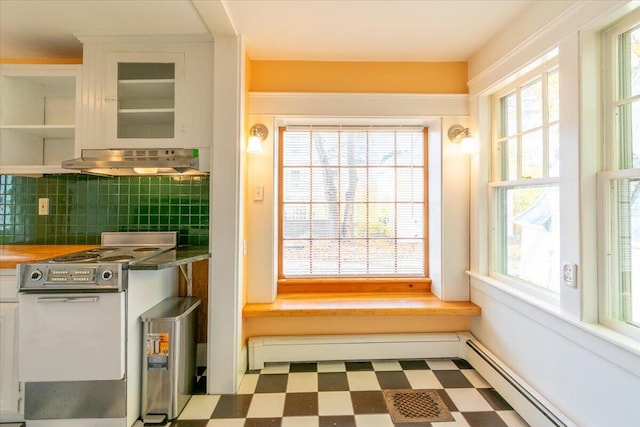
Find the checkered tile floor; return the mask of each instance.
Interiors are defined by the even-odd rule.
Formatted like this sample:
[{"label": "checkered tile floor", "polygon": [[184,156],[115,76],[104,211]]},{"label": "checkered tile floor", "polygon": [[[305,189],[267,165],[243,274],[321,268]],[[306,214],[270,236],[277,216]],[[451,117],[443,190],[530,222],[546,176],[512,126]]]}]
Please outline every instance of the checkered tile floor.
[{"label": "checkered tile floor", "polygon": [[528,426],[523,420],[495,390],[464,359],[428,359],[424,360],[398,360],[363,362],[286,363],[270,364],[260,371],[247,372],[236,395],[204,395],[205,375],[198,381],[199,395],[194,395],[178,418],[171,423],[171,427],[394,427],[383,399],[382,389],[436,389],[455,418],[454,422],[397,424],[406,427],[479,427]]}]

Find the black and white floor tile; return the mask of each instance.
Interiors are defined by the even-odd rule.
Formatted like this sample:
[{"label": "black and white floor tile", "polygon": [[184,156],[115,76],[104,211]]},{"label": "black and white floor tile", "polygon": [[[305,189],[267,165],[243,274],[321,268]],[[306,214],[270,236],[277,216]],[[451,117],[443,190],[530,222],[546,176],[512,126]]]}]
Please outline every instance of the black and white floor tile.
[{"label": "black and white floor tile", "polygon": [[383,398],[382,389],[436,389],[456,420],[451,422],[396,424],[401,427],[519,427],[528,425],[499,394],[464,359],[426,359],[349,362],[286,363],[267,364],[263,370],[247,372],[236,395],[205,395],[206,373],[201,371],[196,393],[178,418],[171,423],[172,427],[394,427]]}]

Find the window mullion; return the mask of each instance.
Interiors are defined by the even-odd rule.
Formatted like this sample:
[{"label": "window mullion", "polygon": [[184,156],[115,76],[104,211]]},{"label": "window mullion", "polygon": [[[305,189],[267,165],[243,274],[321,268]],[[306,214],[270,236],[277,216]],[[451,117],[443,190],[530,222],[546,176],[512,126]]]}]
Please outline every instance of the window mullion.
[{"label": "window mullion", "polygon": [[366,216],[365,222],[366,230],[366,247],[367,251],[366,264],[366,268],[367,274],[371,274],[371,258],[371,251],[369,233],[370,202],[369,197],[370,197],[369,190],[370,168],[369,160],[370,156],[370,133],[366,131],[365,140],[365,154],[366,158],[365,163],[365,168],[366,176],[365,174],[367,192],[366,190],[366,202],[365,206]]},{"label": "window mullion", "polygon": [[516,124],[517,128],[516,137],[516,179],[522,179],[522,128],[523,127],[522,122],[521,93],[521,88],[519,85],[516,89]]},{"label": "window mullion", "polygon": [[[394,212],[395,223],[394,226],[394,236],[395,240],[394,249],[394,272],[398,274],[398,223],[399,219],[398,214],[398,172],[397,155],[394,155],[394,191],[395,195]],[[394,144],[394,153],[397,153],[397,132],[394,132],[393,136]]]},{"label": "window mullion", "polygon": [[313,190],[313,174],[314,170],[313,165],[313,161],[314,137],[313,130],[309,130],[309,152],[308,167],[310,178],[309,195],[308,199],[309,203],[309,271],[312,275],[313,271],[313,264],[314,244],[313,233],[314,213]]},{"label": "window mullion", "polygon": [[336,224],[337,229],[335,230],[337,242],[338,260],[338,274],[341,274],[343,269],[342,260],[342,234],[341,211],[341,197],[342,191],[341,187],[342,177],[341,151],[342,141],[342,133],[340,128],[337,132],[337,180],[336,187],[337,185],[336,204]]}]

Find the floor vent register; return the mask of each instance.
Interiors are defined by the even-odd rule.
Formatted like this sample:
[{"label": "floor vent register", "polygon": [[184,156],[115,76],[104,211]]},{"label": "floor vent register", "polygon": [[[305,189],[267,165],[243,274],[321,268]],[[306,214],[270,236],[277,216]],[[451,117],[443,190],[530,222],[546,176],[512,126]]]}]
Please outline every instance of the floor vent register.
[{"label": "floor vent register", "polygon": [[384,399],[393,422],[396,423],[410,423],[443,422],[453,421],[455,420],[437,391],[431,390],[420,390],[405,389],[401,390],[383,390]]}]

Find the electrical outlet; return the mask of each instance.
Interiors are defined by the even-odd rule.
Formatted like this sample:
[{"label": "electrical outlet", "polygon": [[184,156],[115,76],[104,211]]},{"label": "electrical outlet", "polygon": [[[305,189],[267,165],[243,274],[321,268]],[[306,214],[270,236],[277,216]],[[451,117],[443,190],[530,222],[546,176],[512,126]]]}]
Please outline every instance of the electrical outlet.
[{"label": "electrical outlet", "polygon": [[565,285],[574,289],[577,285],[576,276],[577,266],[574,264],[566,263],[562,263],[562,279]]},{"label": "electrical outlet", "polygon": [[47,198],[39,198],[38,201],[38,214],[41,215],[49,215],[49,199]]}]

